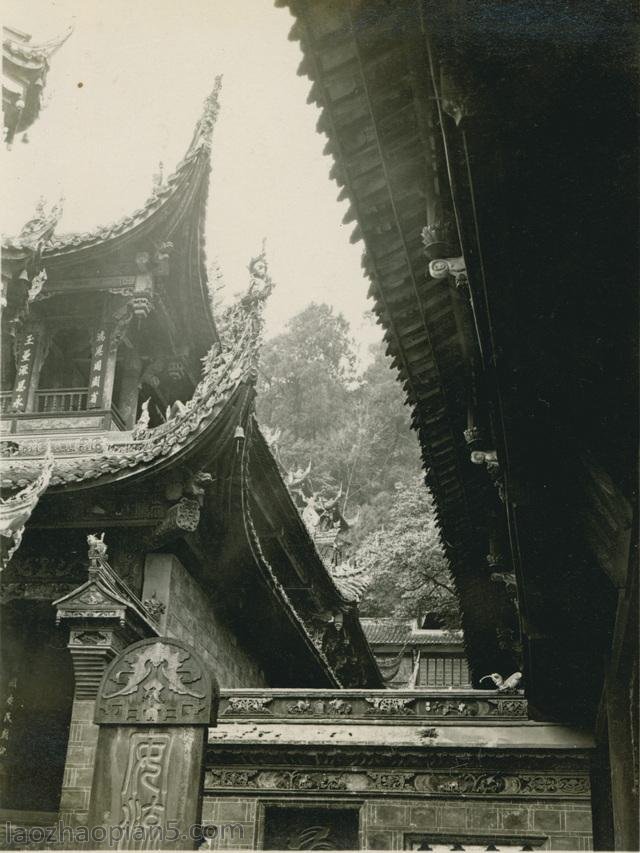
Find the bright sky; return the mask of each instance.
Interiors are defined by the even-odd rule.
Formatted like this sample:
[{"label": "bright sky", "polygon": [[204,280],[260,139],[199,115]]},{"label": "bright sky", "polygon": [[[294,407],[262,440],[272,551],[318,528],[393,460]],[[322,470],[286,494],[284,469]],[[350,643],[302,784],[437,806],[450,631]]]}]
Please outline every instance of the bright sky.
[{"label": "bright sky", "polygon": [[328,178],[332,160],[321,153],[327,138],[316,133],[317,108],[306,103],[310,80],[295,74],[302,55],[298,43],[287,38],[293,18],[268,0],[3,0],[3,21],[33,35],[34,44],[55,37],[72,24],[75,32],[53,58],[45,92],[46,108],[29,132],[29,145],[16,140],[12,151],[4,157],[4,193],[3,232],[13,234],[30,218],[41,194],[52,204],[63,194],[66,199],[59,231],[89,230],[132,212],[146,200],[160,159],[167,176],[186,151],[193,127],[216,74],[224,74],[220,115],[214,136],[212,182],[207,221],[207,256],[218,258],[229,297],[247,285],[247,264],[265,236],[271,273],[277,285],[268,308],[267,335],[282,331],[285,321],[311,301],[326,302],[345,314],[363,348],[380,337],[379,328],[363,320],[368,285],[359,266],[363,245],[348,243],[353,224],[341,225],[347,202],[337,203],[338,186]]}]

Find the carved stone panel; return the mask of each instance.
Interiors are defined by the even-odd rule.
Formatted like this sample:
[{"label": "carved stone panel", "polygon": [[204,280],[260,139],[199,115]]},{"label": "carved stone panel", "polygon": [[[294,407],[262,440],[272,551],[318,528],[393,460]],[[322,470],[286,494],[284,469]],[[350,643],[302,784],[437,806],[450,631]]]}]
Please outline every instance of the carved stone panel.
[{"label": "carved stone panel", "polygon": [[99,724],[134,725],[208,725],[216,720],[218,690],[198,655],[181,642],[167,638],[153,638],[133,644],[114,660],[104,674],[96,703],[95,722]]},{"label": "carved stone panel", "polygon": [[[198,839],[190,838],[188,828],[199,823],[201,807],[201,774],[206,728],[201,726],[164,727],[150,726],[103,726],[100,731],[90,806],[89,825],[94,828],[95,839],[100,843],[100,836],[105,835],[101,848],[134,849],[194,849]],[[96,827],[103,827],[98,835]]]},{"label": "carved stone panel", "polygon": [[215,680],[206,670],[198,655],[182,642],[166,638],[152,638],[131,645],[115,658],[104,673],[96,702],[95,720],[100,726],[89,813],[89,824],[94,830],[94,838],[102,848],[135,849],[195,849],[200,841],[192,830],[200,823],[204,756],[208,727],[216,722],[218,689]]}]

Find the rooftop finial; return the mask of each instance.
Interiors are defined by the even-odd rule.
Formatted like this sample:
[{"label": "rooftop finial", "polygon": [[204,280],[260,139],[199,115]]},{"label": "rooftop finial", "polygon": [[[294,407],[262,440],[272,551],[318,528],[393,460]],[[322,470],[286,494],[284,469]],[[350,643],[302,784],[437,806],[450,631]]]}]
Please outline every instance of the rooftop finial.
[{"label": "rooftop finial", "polygon": [[164,180],[164,168],[163,161],[159,161],[158,166],[158,170],[153,176],[153,186],[154,192],[158,190],[162,187]]},{"label": "rooftop finial", "polygon": [[191,149],[196,150],[202,147],[210,148],[213,131],[219,111],[219,95],[222,85],[222,75],[217,75],[211,92],[204,101],[204,106],[202,115],[197,125]]}]

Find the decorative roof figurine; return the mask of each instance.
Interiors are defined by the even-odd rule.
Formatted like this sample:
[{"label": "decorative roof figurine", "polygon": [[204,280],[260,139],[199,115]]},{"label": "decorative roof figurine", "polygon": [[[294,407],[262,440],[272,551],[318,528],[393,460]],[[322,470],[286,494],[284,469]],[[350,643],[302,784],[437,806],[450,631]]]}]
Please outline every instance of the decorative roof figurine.
[{"label": "decorative roof figurine", "polygon": [[26,524],[43,493],[49,485],[54,463],[54,459],[50,445],[45,455],[41,472],[35,480],[15,494],[8,498],[0,500],[0,537],[10,540],[3,549],[3,553],[0,559],[0,571],[5,568],[20,545]]}]

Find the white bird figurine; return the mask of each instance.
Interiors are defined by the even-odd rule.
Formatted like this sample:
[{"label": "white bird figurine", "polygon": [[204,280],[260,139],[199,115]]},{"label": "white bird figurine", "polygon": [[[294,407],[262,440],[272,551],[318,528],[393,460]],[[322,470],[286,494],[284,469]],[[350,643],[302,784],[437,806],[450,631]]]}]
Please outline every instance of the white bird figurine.
[{"label": "white bird figurine", "polygon": [[491,679],[496,687],[499,691],[508,691],[517,689],[522,679],[522,672],[515,672],[505,679],[498,673],[494,673],[483,676],[480,680],[480,682],[487,679]]}]

